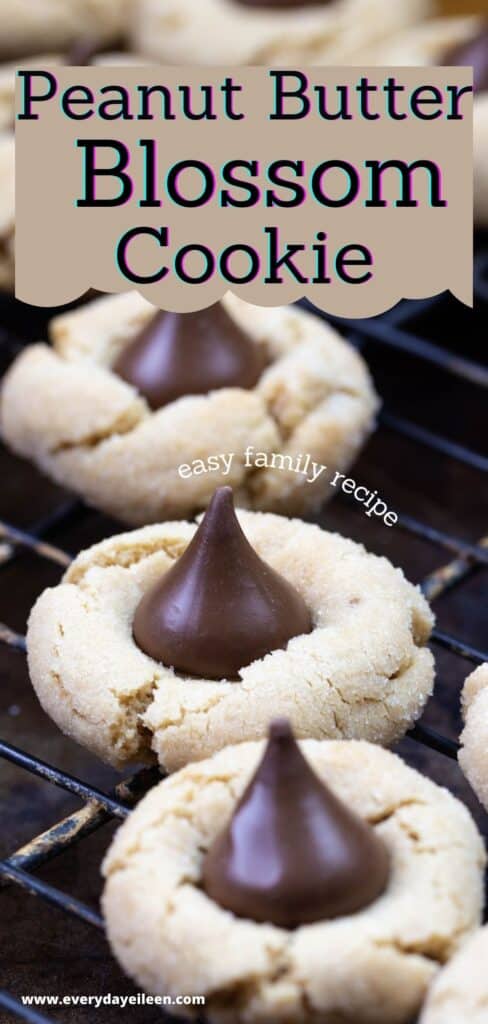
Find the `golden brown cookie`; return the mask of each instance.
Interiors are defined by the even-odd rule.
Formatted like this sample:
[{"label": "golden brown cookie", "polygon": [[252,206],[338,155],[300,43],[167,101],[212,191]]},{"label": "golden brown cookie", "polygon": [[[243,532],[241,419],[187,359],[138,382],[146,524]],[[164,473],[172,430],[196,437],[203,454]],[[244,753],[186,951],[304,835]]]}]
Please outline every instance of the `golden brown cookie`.
[{"label": "golden brown cookie", "polygon": [[[335,490],[329,486],[335,470],[346,471],[373,428],[378,402],[365,363],[349,344],[323,321],[294,307],[257,308],[229,294],[223,300],[224,309],[264,356],[267,365],[254,389],[224,388],[208,394],[185,396],[154,412],[135,390],[112,371],[113,362],[157,312],[146,300],[133,293],[98,300],[55,320],[52,325],[53,347],[39,344],[25,350],[11,368],[4,381],[0,409],[2,436],[11,449],[33,460],[48,475],[81,495],[86,501],[133,525],[189,514],[206,506],[218,484],[231,484],[241,505],[293,514],[316,510]],[[229,471],[221,461],[215,471],[188,473],[180,467],[198,462],[197,470],[212,457],[233,454]],[[299,455],[318,468],[306,474],[295,471]],[[267,466],[254,464],[258,452],[270,455]]]},{"label": "golden brown cookie", "polygon": [[450,794],[413,770],[391,753],[363,742],[319,742],[308,739],[300,747],[316,773],[348,807],[372,825],[391,853],[391,876],[385,892],[361,912],[288,929],[233,916],[202,891],[202,863],[207,851],[229,818],[262,753],[262,744],[250,743],[228,748],[206,761],[190,765],[150,791],[118,832],[103,865],[106,879],[103,906],[111,947],[125,971],[146,991],[163,995],[200,994],[206,997],[205,1015],[212,1024],[316,1024],[317,1020],[345,1024],[411,1024],[439,965],[449,960],[465,936],[479,925],[483,900],[484,846],[467,809]]},{"label": "golden brown cookie", "polygon": [[400,738],[418,718],[433,687],[433,659],[427,645],[434,618],[424,598],[387,559],[368,554],[361,545],[298,520],[243,510],[237,514],[245,535],[259,556],[295,588],[312,614],[313,630],[241,669],[237,682],[215,681],[177,673],[142,652],[133,638],[134,613],[147,590],[176,563],[196,531],[188,521],[159,524],[110,538],[78,555],[59,586],[43,592],[30,615],[27,640],[30,676],[43,707],[61,729],[105,760],[119,766],[154,755],[169,772],[210,754],[228,744],[262,737],[271,717],[287,715],[299,737],[361,738],[387,745]]}]

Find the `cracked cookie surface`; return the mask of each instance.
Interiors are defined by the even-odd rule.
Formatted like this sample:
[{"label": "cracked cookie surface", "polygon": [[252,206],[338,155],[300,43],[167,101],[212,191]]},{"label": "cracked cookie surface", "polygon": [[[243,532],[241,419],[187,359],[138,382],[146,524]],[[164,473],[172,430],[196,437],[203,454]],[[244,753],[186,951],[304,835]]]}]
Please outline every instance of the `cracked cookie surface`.
[{"label": "cracked cookie surface", "polygon": [[[190,514],[205,507],[219,484],[231,484],[239,505],[293,514],[316,510],[333,491],[328,484],[335,470],[346,471],[373,428],[378,402],[364,361],[333,329],[316,317],[291,307],[263,308],[250,305],[228,293],[222,301],[227,311],[265,355],[267,366],[253,391],[227,387],[204,396],[186,396],[153,413],[134,389],[110,370],[115,359],[154,315],[154,307],[135,293],[100,299],[55,320],[52,325],[53,348],[43,344],[31,346],[20,355],[5,377],[0,408],[3,439],[18,453],[30,458],[52,478],[82,495],[84,499],[119,519],[135,525]],[[295,459],[300,453],[329,468],[313,483],[289,469],[247,467],[244,453],[249,444],[258,452],[283,454]],[[220,453],[235,453],[230,472],[203,473],[183,480],[178,472],[179,465]]]},{"label": "cracked cookie surface", "polygon": [[176,64],[290,64],[299,60],[310,65],[325,63],[345,63],[350,49],[398,31],[426,15],[431,9],[430,0],[395,0],[337,0],[311,5],[305,3],[294,9],[255,8],[241,4],[235,0],[184,0],[140,0],[136,16],[133,20],[132,41],[136,49],[154,58]]},{"label": "cracked cookie surface", "polygon": [[214,903],[200,887],[202,861],[208,848],[229,817],[260,758],[263,745],[251,742],[228,748],[208,760],[188,766],[150,791],[118,832],[103,865],[106,882],[103,905],[111,948],[127,973],[145,989],[156,994],[198,993],[206,996],[206,1017],[214,1024],[314,1023],[320,1020],[340,1024],[408,1024],[419,1009],[427,987],[439,966],[450,958],[464,937],[479,924],[483,898],[482,876],[485,859],[483,843],[466,808],[449,793],[404,764],[396,755],[363,742],[321,742],[306,740],[300,746],[315,771],[349,807],[373,825],[392,853],[392,875],[382,897],[359,913],[290,930],[237,918]]},{"label": "cracked cookie surface", "polygon": [[145,591],[182,555],[196,529],[195,523],[177,522],[154,525],[108,539],[77,556],[60,585],[41,594],[30,616],[27,640],[31,679],[44,708],[62,730],[114,765],[156,756],[165,770],[174,771],[189,761],[204,758],[227,744],[264,736],[270,719],[279,714],[289,718],[297,737],[361,738],[387,745],[400,738],[420,715],[433,686],[433,657],[426,646],[434,618],[424,598],[388,560],[367,553],[362,546],[312,525],[270,514],[240,511],[237,518],[256,553],[294,586],[312,612],[313,632],[293,638],[285,649],[276,651],[242,669],[238,683],[183,677],[141,652],[131,635],[134,612]]},{"label": "cracked cookie surface", "polygon": [[465,726],[460,738],[461,747],[458,757],[460,766],[483,806],[488,810],[488,662],[481,665],[467,677],[463,688],[462,699],[462,707]]},{"label": "cracked cookie surface", "polygon": [[436,977],[429,992],[420,1020],[419,1024],[486,1024],[488,1009],[488,981],[486,967],[488,956],[488,926],[476,932],[463,946],[453,959]]}]

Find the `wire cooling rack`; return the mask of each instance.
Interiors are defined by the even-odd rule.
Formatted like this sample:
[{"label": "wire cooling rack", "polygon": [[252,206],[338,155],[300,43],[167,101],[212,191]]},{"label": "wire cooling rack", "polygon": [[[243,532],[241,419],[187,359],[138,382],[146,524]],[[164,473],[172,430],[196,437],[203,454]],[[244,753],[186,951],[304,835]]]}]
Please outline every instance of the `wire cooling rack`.
[{"label": "wire cooling rack", "polygon": [[[112,819],[123,821],[139,798],[161,777],[156,768],[145,768],[121,782],[108,793],[1,740],[0,758],[55,787],[60,787],[81,802],[78,809],[0,861],[0,886],[13,886],[24,892],[26,901],[33,895],[69,917],[77,918],[98,930],[103,930],[103,921],[97,908],[42,880],[35,870],[81,841]],[[423,302],[403,303],[381,317],[362,322],[342,320],[336,323],[355,345],[366,351],[373,344],[383,360],[385,348],[397,359],[402,355],[415,360],[420,380],[427,371],[446,373],[454,389],[468,382],[484,392],[488,385],[488,369],[477,358],[471,357],[470,338],[466,338],[467,355],[456,353],[437,340],[430,320],[436,321],[436,303],[445,302],[445,296]],[[431,601],[456,588],[462,588],[473,574],[488,567],[488,536],[467,540],[407,514],[400,514],[397,529],[428,544],[439,551],[439,565],[424,578],[421,589]],[[61,571],[70,563],[70,557],[56,542],[56,537],[68,525],[92,515],[79,500],[64,501],[45,517],[33,522],[27,530],[0,520],[0,576],[26,552]],[[405,439],[455,466],[461,464],[480,474],[488,470],[488,457],[481,451],[403,415],[387,404],[380,418],[379,430]],[[439,627],[432,635],[433,648],[444,649],[466,664],[466,671],[488,659],[488,653]],[[455,762],[458,750],[458,741],[420,720],[408,736],[420,746]],[[7,991],[0,991],[0,1006],[6,1014],[0,1021],[16,1019],[35,1024],[53,1024],[66,1018],[50,1017],[26,1005]],[[482,247],[476,261],[475,288],[477,305],[483,312],[476,315],[476,329],[486,338],[486,304],[488,300],[488,250]],[[9,323],[0,332],[2,362],[5,367],[22,347],[23,313],[9,307]],[[25,637],[6,623],[0,625],[0,643],[17,652],[20,659],[25,655]],[[435,699],[442,700],[442,679]],[[423,331],[412,332],[412,322]],[[12,319],[17,331],[12,331]]]}]

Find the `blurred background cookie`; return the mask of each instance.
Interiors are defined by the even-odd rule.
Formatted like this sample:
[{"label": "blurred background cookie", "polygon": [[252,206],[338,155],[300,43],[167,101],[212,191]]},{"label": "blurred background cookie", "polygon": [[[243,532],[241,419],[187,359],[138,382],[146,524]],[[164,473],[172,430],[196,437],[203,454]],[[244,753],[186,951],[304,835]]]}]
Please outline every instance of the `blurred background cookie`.
[{"label": "blurred background cookie", "polygon": [[325,0],[321,2],[280,4],[250,3],[243,0],[160,0],[139,0],[132,22],[132,44],[134,48],[161,62],[188,64],[284,64],[299,61],[306,64],[343,63],[346,50],[365,45],[399,31],[432,12],[432,0]]},{"label": "blurred background cookie", "polygon": [[99,43],[107,44],[123,38],[127,31],[129,14],[134,0],[61,0],[8,0],[0,0],[0,55],[6,58],[36,53],[63,50],[88,34]]}]

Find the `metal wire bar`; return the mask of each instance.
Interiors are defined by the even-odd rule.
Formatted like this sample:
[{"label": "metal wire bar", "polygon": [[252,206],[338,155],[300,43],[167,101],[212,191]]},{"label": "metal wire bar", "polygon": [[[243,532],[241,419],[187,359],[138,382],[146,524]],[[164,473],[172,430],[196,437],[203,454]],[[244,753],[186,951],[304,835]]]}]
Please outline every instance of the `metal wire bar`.
[{"label": "metal wire bar", "polygon": [[[111,814],[105,810],[95,800],[91,800],[74,813],[63,819],[19,849],[7,859],[9,864],[31,870],[57,856],[81,838],[90,834],[111,819]],[[154,767],[140,770],[133,776],[117,785],[110,795],[126,802],[129,806],[133,806],[138,800],[143,795],[163,777],[158,769]]]},{"label": "metal wire bar", "polygon": [[456,761],[460,744],[440,734],[431,728],[420,723],[417,723],[407,734],[408,737]]},{"label": "metal wire bar", "polygon": [[30,1007],[26,1006],[20,1001],[11,996],[8,992],[0,989],[0,1006],[12,1014],[24,1020],[28,1024],[53,1024],[53,1020],[39,1013]]},{"label": "metal wire bar", "polygon": [[425,540],[443,547],[456,554],[488,566],[488,537],[484,537],[476,544],[469,543],[419,521],[410,516],[403,514],[398,514],[398,526],[406,532],[411,533]]},{"label": "metal wire bar", "polygon": [[51,904],[60,908],[71,915],[80,919],[95,927],[103,930],[104,926],[103,921],[100,915],[82,902],[37,878],[21,869],[13,866],[6,861],[0,861],[0,876],[16,883],[31,894],[39,896]]},{"label": "metal wire bar", "polygon": [[477,296],[487,302],[488,302],[488,257],[482,255],[475,260],[474,271],[474,291]]},{"label": "metal wire bar", "polygon": [[473,468],[484,472],[488,472],[488,458],[448,439],[436,434],[409,421],[395,416],[385,411],[380,414],[380,421],[386,428],[434,450],[442,453]]},{"label": "metal wire bar", "polygon": [[[463,566],[469,559],[469,565],[474,566],[476,562],[481,566],[488,566],[488,536],[483,538],[477,543],[471,543],[428,525],[408,515],[401,513],[397,513],[397,524],[404,532],[418,537],[427,542],[438,545],[463,558]],[[353,495],[349,495],[340,489],[335,500],[353,507],[357,506]],[[439,569],[435,571],[440,573],[444,569]]]},{"label": "metal wire bar", "polygon": [[[75,812],[61,820],[41,834],[36,836],[6,859],[6,863],[30,871],[51,860],[68,849],[80,839],[91,834],[111,820],[111,815],[97,803],[90,801]],[[0,889],[10,884],[8,880],[0,880]]]},{"label": "metal wire bar", "polygon": [[[479,568],[479,563],[468,556],[468,558],[458,558],[429,574],[424,580],[422,584],[422,590],[426,598],[431,601],[437,598],[456,585],[461,582],[476,569]],[[488,550],[488,536],[479,540],[479,545]]]},{"label": "metal wire bar", "polygon": [[[30,526],[26,533],[37,539],[47,536],[57,528],[67,526],[74,519],[79,517],[82,513],[87,511],[86,507],[77,499],[70,499],[56,507],[53,511]],[[3,544],[0,553],[0,568],[9,563],[19,556],[20,552],[19,548],[12,544]]]},{"label": "metal wire bar", "polygon": [[86,506],[78,498],[69,498],[33,524],[28,531],[32,536],[38,537],[45,537],[51,533],[56,529],[63,527],[87,511]]},{"label": "metal wire bar", "polygon": [[[406,353],[427,362],[448,373],[456,376],[465,381],[484,388],[488,388],[488,369],[478,363],[459,356],[434,343],[430,342],[396,326],[392,322],[376,319],[362,320],[359,330],[360,334],[368,339]],[[358,333],[358,326],[357,321],[347,319],[337,321],[342,327]]]},{"label": "metal wire bar", "polygon": [[88,785],[71,775],[55,768],[38,758],[32,756],[0,740],[0,756],[12,763],[49,782],[57,787],[61,788],[85,800],[95,800],[103,808],[115,817],[123,819],[128,815],[129,809],[118,800],[112,798],[95,787]]},{"label": "metal wire bar", "polygon": [[70,555],[58,548],[30,534],[16,528],[10,524],[0,520],[0,538],[11,543],[11,545],[26,548],[33,551],[38,555],[60,565],[64,568],[68,567],[72,560]]},{"label": "metal wire bar", "polygon": [[24,653],[26,652],[26,641],[24,636],[15,632],[3,623],[0,623],[0,642]]},{"label": "metal wire bar", "polygon": [[480,650],[466,643],[451,635],[437,629],[434,629],[431,635],[432,641],[447,649],[452,653],[478,664],[488,661],[488,653]]}]

